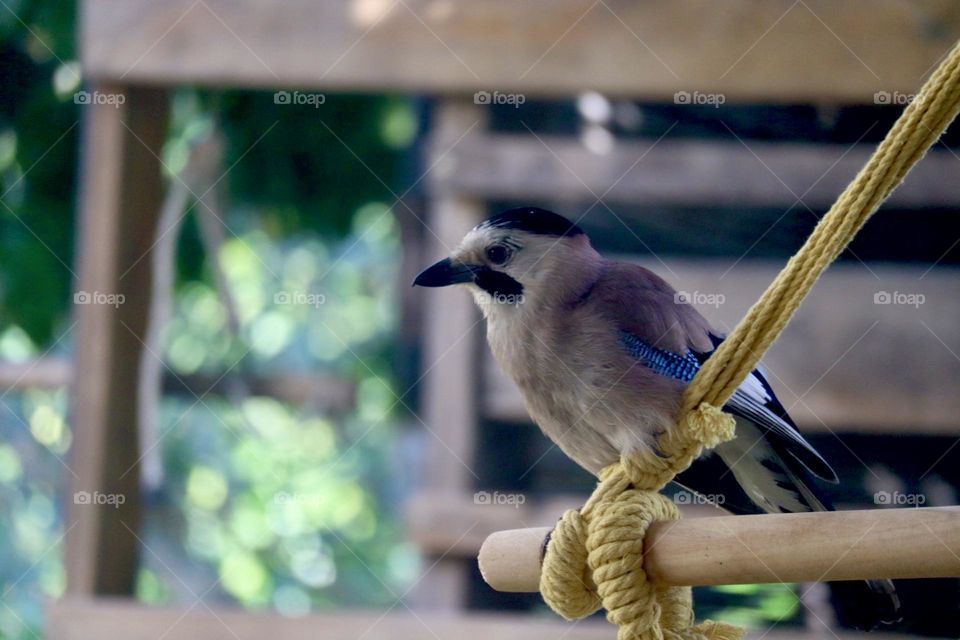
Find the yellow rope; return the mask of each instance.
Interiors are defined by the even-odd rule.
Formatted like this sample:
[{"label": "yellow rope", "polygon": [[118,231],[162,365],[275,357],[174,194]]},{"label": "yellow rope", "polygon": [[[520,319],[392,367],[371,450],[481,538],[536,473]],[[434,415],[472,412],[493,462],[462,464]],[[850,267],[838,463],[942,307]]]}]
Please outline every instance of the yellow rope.
[{"label": "yellow rope", "polygon": [[553,532],[544,561],[539,589],[545,600],[559,615],[572,620],[606,608],[608,620],[619,626],[618,640],[739,640],[744,630],[731,625],[709,621],[694,625],[690,588],[653,585],[643,569],[644,535],[651,522],[679,518],[675,504],[658,492],[698,457],[704,448],[711,448],[734,437],[734,419],[720,409],[754,368],[770,345],[775,341],[823,271],[835,260],[864,224],[939,137],[960,110],[960,46],[959,42],[908,106],[867,163],[826,214],[804,244],[725,341],[704,364],[685,392],[678,425],[658,440],[659,455],[647,449],[625,457],[602,471],[597,487],[582,509],[565,513]]}]

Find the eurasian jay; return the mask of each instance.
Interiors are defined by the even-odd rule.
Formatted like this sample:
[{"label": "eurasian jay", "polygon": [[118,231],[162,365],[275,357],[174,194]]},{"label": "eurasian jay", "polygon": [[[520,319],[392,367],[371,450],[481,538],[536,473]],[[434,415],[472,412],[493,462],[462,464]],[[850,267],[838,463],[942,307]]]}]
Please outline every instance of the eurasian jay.
[{"label": "eurasian jay", "polygon": [[[582,229],[562,216],[544,209],[525,207],[502,212],[472,228],[451,255],[420,273],[413,284],[428,287],[466,284],[487,322],[487,340],[497,363],[518,386],[531,418],[565,454],[593,475],[633,450],[655,446],[657,435],[674,426],[683,389],[722,340],[696,308],[680,298],[666,281],[639,265],[603,258],[593,247]],[[675,480],[679,485],[702,496],[720,496],[720,507],[737,514],[820,511],[832,508],[811,477],[835,484],[838,476],[820,454],[804,439],[774,393],[762,369],[755,370],[723,408],[736,418],[736,437],[706,453]],[[863,583],[834,583],[844,617],[865,629],[897,619],[899,600],[889,580]]]}]

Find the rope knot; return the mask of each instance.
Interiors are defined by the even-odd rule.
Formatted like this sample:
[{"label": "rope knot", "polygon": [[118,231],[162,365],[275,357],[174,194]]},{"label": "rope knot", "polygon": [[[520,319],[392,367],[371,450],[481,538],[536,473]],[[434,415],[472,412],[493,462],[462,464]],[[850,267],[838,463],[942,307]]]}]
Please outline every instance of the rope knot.
[{"label": "rope knot", "polygon": [[692,439],[706,448],[713,448],[723,442],[731,440],[735,434],[735,422],[734,417],[711,404],[703,402],[692,411],[686,414],[680,427],[680,431],[686,434]]}]

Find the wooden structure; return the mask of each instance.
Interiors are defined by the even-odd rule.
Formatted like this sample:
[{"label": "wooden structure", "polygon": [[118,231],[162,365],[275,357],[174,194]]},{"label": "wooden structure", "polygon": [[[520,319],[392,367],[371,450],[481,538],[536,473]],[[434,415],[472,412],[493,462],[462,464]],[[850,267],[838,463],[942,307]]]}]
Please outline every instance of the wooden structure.
[{"label": "wooden structure", "polygon": [[[190,638],[243,637],[299,638],[328,627],[332,638],[377,626],[378,614],[285,620],[231,612],[201,618],[181,611],[149,611],[105,598],[130,595],[139,546],[135,532],[139,514],[136,374],[146,328],[151,262],[143,259],[153,245],[162,192],[160,150],[164,140],[169,92],[178,85],[324,91],[393,91],[435,94],[440,102],[427,160],[432,244],[421,257],[424,264],[441,255],[486,213],[485,202],[491,197],[570,198],[781,204],[829,202],[855,169],[866,149],[756,147],[748,154],[735,143],[619,146],[611,155],[598,156],[569,141],[490,135],[475,91],[520,92],[529,98],[570,96],[587,89],[638,99],[669,102],[677,91],[721,92],[728,102],[872,103],[877,92],[909,93],[960,34],[960,14],[953,4],[932,0],[877,6],[869,0],[788,2],[677,0],[636,3],[559,0],[548,9],[533,0],[497,0],[480,4],[453,0],[287,0],[282,7],[260,0],[81,0],[81,58],[89,89],[124,96],[123,104],[92,104],[86,112],[77,290],[124,293],[126,305],[80,305],[73,396],[75,490],[127,494],[123,508],[70,508],[67,538],[68,599],[51,605],[50,636],[53,640],[99,638],[106,629],[130,638],[155,637],[158,629],[183,626],[176,636]],[[515,526],[551,523],[558,512],[528,508],[510,512],[474,506],[473,450],[477,424],[492,417],[525,419],[514,394],[477,354],[480,332],[473,307],[459,292],[439,291],[427,303],[445,319],[426,328],[425,420],[432,433],[427,485],[413,507],[424,521],[443,523],[419,536],[426,552],[438,559],[420,586],[419,605],[450,611],[462,607],[466,563],[486,532]],[[857,351],[833,368],[830,364],[869,328],[876,282],[859,272],[835,270],[796,321],[803,330],[833,336],[811,351],[786,338],[771,355],[770,366],[798,393],[796,413],[808,427],[840,420],[846,424],[897,427],[916,418],[928,433],[953,428],[960,403],[950,384],[960,369],[934,342],[923,347],[938,373],[911,390],[911,403],[931,410],[904,416],[895,395],[885,395],[864,414],[866,392],[854,376]],[[773,267],[738,270],[735,287],[708,265],[674,265],[680,289],[728,291],[731,301],[719,313],[731,325],[773,273]],[[960,206],[958,182],[941,179],[948,158],[934,154],[896,195],[904,206]],[[382,637],[424,637],[424,625],[444,635],[507,636],[504,624],[476,617],[454,627],[446,619],[412,622],[404,615]],[[586,623],[569,630],[558,623],[524,623],[516,637],[608,637]],[[796,372],[787,362],[809,362],[816,376],[830,366],[832,391],[805,388],[809,372]],[[957,284],[932,272],[920,286],[957,305]],[[849,313],[823,320],[831,291],[842,291],[850,302]],[[942,323],[929,327],[943,341],[959,338],[950,314],[941,313]],[[894,341],[906,339],[895,329],[888,329]],[[760,165],[741,170],[754,157]]]}]

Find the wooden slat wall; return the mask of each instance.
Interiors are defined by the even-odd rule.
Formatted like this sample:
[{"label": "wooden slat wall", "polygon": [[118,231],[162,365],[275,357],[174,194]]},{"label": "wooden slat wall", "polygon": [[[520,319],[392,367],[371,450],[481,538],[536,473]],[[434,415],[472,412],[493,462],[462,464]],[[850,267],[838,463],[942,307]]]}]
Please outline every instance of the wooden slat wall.
[{"label": "wooden slat wall", "polygon": [[[431,173],[430,180],[439,187],[488,198],[588,200],[602,195],[604,201],[629,203],[635,205],[769,207],[827,209],[867,161],[875,146],[869,144],[841,145],[786,144],[751,140],[745,145],[735,141],[667,140],[619,141],[608,154],[594,154],[574,137],[515,135],[500,134],[468,137],[450,155],[449,161],[456,163],[456,171]],[[887,201],[884,207],[960,207],[960,161],[950,150],[932,150]]]},{"label": "wooden slat wall", "polygon": [[613,95],[652,100],[670,100],[678,90],[724,93],[728,101],[872,103],[875,91],[911,92],[960,33],[960,6],[947,0],[917,0],[879,5],[873,0],[731,0],[720,3],[709,0],[608,1],[596,4],[587,0],[491,0],[484,2],[417,0],[394,2],[387,0],[285,0],[282,11],[262,0],[84,0],[81,5],[83,62],[87,76],[136,82],[191,83],[225,86],[421,92],[521,91],[527,95],[568,95],[590,88]]},{"label": "wooden slat wall", "polygon": [[[910,93],[960,34],[960,5],[944,0],[888,3],[879,11],[874,0],[729,0],[581,1],[492,0],[482,3],[427,0],[285,0],[283,10],[260,0],[81,0],[82,63],[88,80],[121,84],[129,99],[121,110],[95,106],[90,122],[95,145],[83,162],[87,170],[81,288],[121,287],[130,298],[146,297],[145,272],[135,271],[118,285],[131,253],[150,241],[160,170],[120,127],[123,118],[151,146],[159,146],[164,94],[128,86],[192,84],[251,88],[465,94],[466,102],[441,109],[441,128],[473,118],[469,95],[477,91],[522,92],[526,98],[568,96],[590,89],[633,99],[670,102],[677,91],[722,93],[728,102],[873,103],[876,91]],[[852,272],[823,284],[769,360],[786,405],[806,393],[793,413],[809,427],[879,425],[892,429],[946,430],[960,407],[944,380],[956,379],[960,366],[947,355],[956,345],[957,287],[937,271],[923,279],[891,272],[879,279]],[[490,197],[569,198],[602,191],[627,172],[609,198],[670,204],[743,203],[777,206],[806,190],[845,149],[751,147],[790,188],[758,166],[744,174],[753,154],[730,146],[700,146],[694,168],[680,143],[666,145],[629,173],[643,143],[619,147],[607,157],[587,155],[574,141],[547,141],[561,159],[577,169],[577,179],[536,140],[471,138],[462,156],[452,155],[431,179],[437,256],[484,212],[483,200]],[[136,303],[119,311],[86,309],[78,333],[78,371],[75,408],[77,487],[129,493],[126,510],[71,509],[67,565],[71,594],[129,593],[136,547],[117,519],[137,528],[136,472],[121,482],[106,476],[107,465],[126,468],[136,454],[134,367],[140,349],[118,329],[119,319],[142,334],[144,307]],[[109,634],[134,640],[165,632],[184,638],[419,638],[427,636],[474,638],[613,638],[611,627],[469,617],[350,613],[290,620],[264,614],[146,609],[131,602],[67,600],[51,606],[49,638],[83,640]],[[427,379],[426,423],[435,433],[423,503],[469,510],[474,430],[484,412],[491,417],[525,419],[515,393],[492,373],[485,396],[477,395],[475,331],[456,344],[475,316],[469,302],[434,295],[442,310],[428,334],[427,365],[444,361]],[[773,268],[739,267],[722,282],[715,267],[671,264],[678,289],[726,294],[726,303],[709,315],[730,327],[772,277]],[[463,603],[465,564],[439,562],[417,598],[419,605],[452,609]],[[904,206],[957,205],[955,184],[926,177],[924,170],[896,195]],[[803,198],[811,206],[825,206],[859,164],[866,149],[856,148]],[[878,290],[927,293],[929,307],[868,306]],[[463,553],[463,540],[425,542],[433,555]],[[927,358],[910,381],[899,380],[899,362]],[[426,524],[446,513],[429,509],[419,515]],[[943,168],[937,155],[926,164]],[[836,310],[837,295],[849,305]]]},{"label": "wooden slat wall", "polygon": [[[787,330],[764,358],[774,389],[795,420],[807,431],[860,431],[872,433],[957,433],[960,402],[956,381],[960,378],[960,269],[939,267],[926,273],[926,267],[847,263],[832,266],[818,283]],[[730,331],[776,275],[782,264],[743,262],[729,270],[734,261],[702,262],[668,259],[665,265],[648,258],[641,263],[661,275],[680,291],[725,296],[718,308],[703,303],[697,306],[720,331]],[[515,387],[488,357],[484,414],[497,419],[523,421],[529,420]],[[917,307],[904,304],[874,304],[874,296],[881,293],[922,294],[925,302]]]}]

